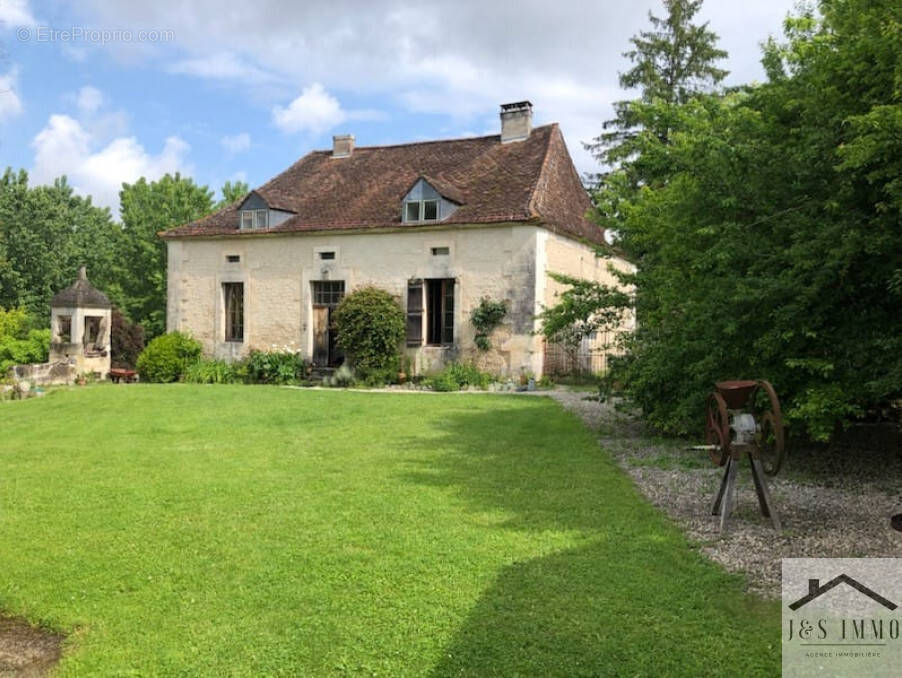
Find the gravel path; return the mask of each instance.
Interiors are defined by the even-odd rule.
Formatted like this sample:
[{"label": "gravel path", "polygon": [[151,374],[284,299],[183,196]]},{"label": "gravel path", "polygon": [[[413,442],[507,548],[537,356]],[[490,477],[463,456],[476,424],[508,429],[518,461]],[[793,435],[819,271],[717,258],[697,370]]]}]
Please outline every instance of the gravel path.
[{"label": "gravel path", "polygon": [[769,484],[784,530],[778,535],[760,513],[747,463],[740,467],[735,505],[724,536],[718,534],[718,518],[709,514],[723,471],[712,465],[704,452],[684,450],[688,443],[657,438],[644,434],[639,423],[608,405],[586,399],[589,394],[558,389],[545,393],[582,418],[588,427],[599,433],[601,446],[610,451],[642,492],[651,502],[675,520],[706,554],[729,570],[747,575],[749,590],[768,597],[779,597],[782,557],[902,557],[902,534],[890,528],[890,515],[902,511],[902,475],[895,475],[899,482],[886,478],[886,470],[872,465],[823,477],[806,477],[793,470],[790,456],[787,469]]}]

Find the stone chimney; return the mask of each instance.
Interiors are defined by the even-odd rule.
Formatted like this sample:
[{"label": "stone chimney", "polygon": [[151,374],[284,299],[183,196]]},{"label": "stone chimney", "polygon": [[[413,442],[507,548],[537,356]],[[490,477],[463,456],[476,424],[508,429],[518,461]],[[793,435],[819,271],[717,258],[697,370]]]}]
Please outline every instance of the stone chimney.
[{"label": "stone chimney", "polygon": [[355,137],[351,134],[347,134],[345,135],[337,135],[333,136],[333,147],[332,158],[342,158],[351,156],[354,148]]},{"label": "stone chimney", "polygon": [[522,101],[514,103],[502,104],[500,113],[501,123],[501,142],[505,143],[526,140],[532,130],[532,105],[530,101]]}]

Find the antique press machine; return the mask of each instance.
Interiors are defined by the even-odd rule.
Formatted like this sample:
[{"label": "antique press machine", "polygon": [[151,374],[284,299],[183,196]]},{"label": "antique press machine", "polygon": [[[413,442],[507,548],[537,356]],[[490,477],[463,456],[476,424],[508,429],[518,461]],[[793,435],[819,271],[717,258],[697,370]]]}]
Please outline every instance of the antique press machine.
[{"label": "antique press machine", "polygon": [[775,529],[780,532],[781,524],[767,486],[766,476],[775,476],[784,461],[784,429],[779,400],[771,384],[763,380],[718,382],[709,397],[706,419],[706,447],[714,463],[725,467],[723,476],[711,513],[720,516],[720,531],[723,532],[734,502],[738,466],[743,457],[749,458],[753,480],[762,515],[770,518]]}]

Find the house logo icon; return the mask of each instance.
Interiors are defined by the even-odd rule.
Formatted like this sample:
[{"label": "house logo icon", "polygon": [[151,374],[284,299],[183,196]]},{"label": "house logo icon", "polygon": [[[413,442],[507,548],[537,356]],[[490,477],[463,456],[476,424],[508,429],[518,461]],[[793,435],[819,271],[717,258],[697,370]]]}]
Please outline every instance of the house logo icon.
[{"label": "house logo icon", "polygon": [[826,583],[820,586],[820,579],[808,579],[809,589],[808,594],[792,603],[788,607],[793,611],[797,610],[841,584],[845,584],[860,592],[891,611],[897,609],[897,605],[851,577],[843,573]]}]

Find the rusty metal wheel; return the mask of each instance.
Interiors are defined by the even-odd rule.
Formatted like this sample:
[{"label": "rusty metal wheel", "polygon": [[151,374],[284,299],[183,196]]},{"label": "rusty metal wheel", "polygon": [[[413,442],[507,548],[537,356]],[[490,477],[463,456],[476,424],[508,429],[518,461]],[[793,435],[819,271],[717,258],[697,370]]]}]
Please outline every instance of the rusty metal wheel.
[{"label": "rusty metal wheel", "polygon": [[729,456],[730,438],[728,413],[725,401],[719,393],[715,392],[709,396],[706,420],[706,444],[715,446],[710,450],[711,460],[719,466],[723,466]]},{"label": "rusty metal wheel", "polygon": [[785,445],[783,420],[779,400],[773,387],[769,382],[762,380],[759,383],[759,388],[766,397],[766,401],[755,415],[760,429],[757,435],[757,446],[765,473],[770,476],[776,476],[785,461]]}]

